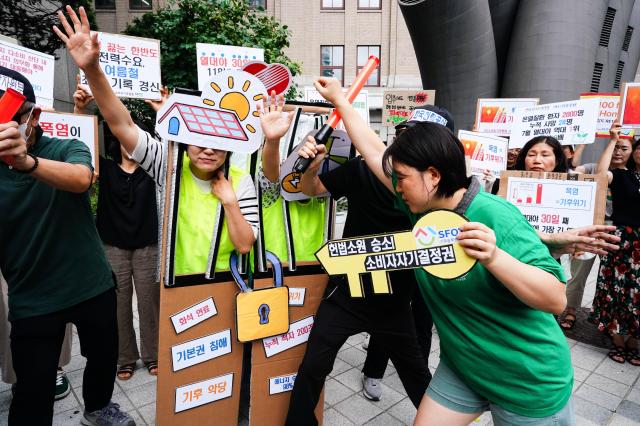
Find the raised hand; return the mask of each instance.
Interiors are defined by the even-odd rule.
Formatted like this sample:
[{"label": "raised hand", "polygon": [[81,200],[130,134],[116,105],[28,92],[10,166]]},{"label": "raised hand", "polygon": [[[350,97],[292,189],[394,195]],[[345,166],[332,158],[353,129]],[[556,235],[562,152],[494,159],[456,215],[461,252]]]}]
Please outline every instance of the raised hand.
[{"label": "raised hand", "polygon": [[162,86],[160,90],[160,94],[161,96],[160,100],[148,100],[150,99],[145,100],[146,105],[147,104],[156,112],[160,110],[169,98],[169,91],[167,87],[166,86]]},{"label": "raised hand", "polygon": [[71,7],[67,5],[66,10],[73,25],[73,28],[67,20],[62,11],[58,11],[58,16],[64,32],[60,30],[57,26],[52,27],[55,33],[64,42],[69,53],[78,67],[84,70],[93,67],[98,67],[99,49],[98,37],[97,33],[91,33],[90,27],[86,13],[83,7],[79,7],[79,18]]},{"label": "raised hand", "polygon": [[87,106],[94,98],[89,92],[89,90],[87,86],[80,83],[80,76],[79,73],[76,77],[77,84],[76,89],[73,95],[74,107],[74,113],[84,113]]},{"label": "raised hand", "polygon": [[325,99],[335,105],[341,100],[346,98],[342,90],[341,82],[336,79],[329,77],[320,77],[314,81],[314,85],[316,89]]},{"label": "raised hand", "polygon": [[257,108],[260,113],[261,124],[263,132],[267,141],[279,141],[287,132],[291,124],[294,113],[294,111],[284,114],[283,115],[283,110],[285,102],[283,94],[277,95],[273,90],[270,97],[263,97],[262,107],[257,103]]}]

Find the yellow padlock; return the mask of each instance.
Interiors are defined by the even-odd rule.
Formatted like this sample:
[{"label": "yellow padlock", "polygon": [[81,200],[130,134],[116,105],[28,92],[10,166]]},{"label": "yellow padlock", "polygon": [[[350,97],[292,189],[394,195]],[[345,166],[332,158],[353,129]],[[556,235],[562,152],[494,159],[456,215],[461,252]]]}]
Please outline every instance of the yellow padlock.
[{"label": "yellow padlock", "polygon": [[276,255],[270,252],[266,252],[266,258],[271,263],[274,274],[274,287],[254,290],[248,287],[238,270],[238,256],[234,252],[230,258],[230,270],[241,291],[236,295],[236,323],[238,340],[242,343],[286,333],[289,329],[289,294],[288,287],[283,285],[283,278],[281,262]]}]

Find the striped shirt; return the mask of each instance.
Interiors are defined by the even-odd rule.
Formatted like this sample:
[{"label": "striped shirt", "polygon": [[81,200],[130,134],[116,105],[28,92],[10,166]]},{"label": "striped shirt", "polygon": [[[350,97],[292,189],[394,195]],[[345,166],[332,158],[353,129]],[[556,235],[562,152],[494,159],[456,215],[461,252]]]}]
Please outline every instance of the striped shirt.
[{"label": "striped shirt", "polygon": [[[161,142],[153,138],[149,133],[138,128],[138,141],[136,146],[131,154],[131,158],[139,164],[141,168],[149,174],[159,188],[163,186],[167,168],[166,164],[166,153]],[[235,191],[239,207],[244,218],[251,226],[254,236],[257,237],[259,220],[258,211],[258,203],[255,188],[251,176],[247,174],[240,181],[237,185]],[[203,181],[198,179],[194,176],[196,183],[200,188],[205,183],[205,191],[210,187],[208,181]]]}]

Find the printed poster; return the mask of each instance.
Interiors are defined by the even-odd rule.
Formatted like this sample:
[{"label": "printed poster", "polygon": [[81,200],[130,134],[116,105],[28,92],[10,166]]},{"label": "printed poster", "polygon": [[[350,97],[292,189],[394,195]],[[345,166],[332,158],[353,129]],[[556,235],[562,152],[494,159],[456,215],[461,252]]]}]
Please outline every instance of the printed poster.
[{"label": "printed poster", "polygon": [[[54,69],[55,58],[51,55],[46,54],[30,49],[0,40],[0,65],[18,72],[27,78],[33,87],[36,98],[36,103],[40,106],[49,107],[53,107]],[[5,90],[8,84],[0,79],[0,89]],[[22,93],[22,89],[17,91]]]}]

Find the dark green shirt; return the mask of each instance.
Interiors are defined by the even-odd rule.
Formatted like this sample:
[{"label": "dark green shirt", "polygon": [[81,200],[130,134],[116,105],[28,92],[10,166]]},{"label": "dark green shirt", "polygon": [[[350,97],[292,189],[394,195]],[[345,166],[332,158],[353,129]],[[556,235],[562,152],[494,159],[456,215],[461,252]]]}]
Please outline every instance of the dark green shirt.
[{"label": "dark green shirt", "polygon": [[[78,194],[55,189],[28,175],[21,174],[9,169],[5,163],[0,162],[0,268],[8,284],[9,319],[13,320],[42,315],[62,310],[101,294],[114,286],[110,267],[105,255],[91,214],[88,192]],[[90,151],[81,141],[59,139],[42,136],[30,152],[40,158],[75,164],[83,164],[92,169]]]}]

